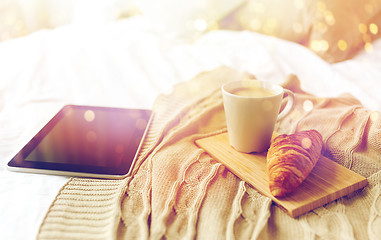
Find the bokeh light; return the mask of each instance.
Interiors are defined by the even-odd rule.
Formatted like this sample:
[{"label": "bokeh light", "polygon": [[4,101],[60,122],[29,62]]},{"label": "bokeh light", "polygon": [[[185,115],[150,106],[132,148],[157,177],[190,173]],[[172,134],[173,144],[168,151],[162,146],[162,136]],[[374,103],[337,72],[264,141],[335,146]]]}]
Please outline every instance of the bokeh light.
[{"label": "bokeh light", "polygon": [[304,111],[308,112],[313,110],[313,106],[314,106],[312,101],[308,100],[305,100],[303,103],[303,107]]},{"label": "bokeh light", "polygon": [[278,24],[277,20],[274,18],[268,18],[263,26],[263,29],[264,33],[271,35],[275,33],[276,27],[277,29]]},{"label": "bokeh light", "polygon": [[326,10],[326,4],[322,1],[318,1],[317,3],[317,7],[319,11],[323,11]]},{"label": "bokeh light", "polygon": [[120,154],[124,152],[124,148],[122,144],[117,144],[114,149],[116,153]]},{"label": "bokeh light", "polygon": [[310,42],[312,43],[311,44],[310,46],[313,51],[318,52],[322,52],[320,51],[324,52],[328,50],[329,49],[329,45],[328,41],[324,40],[314,40]]},{"label": "bokeh light", "polygon": [[138,120],[137,118],[136,125],[135,123],[137,129],[141,129],[139,130],[145,129],[147,125],[147,121],[145,119],[139,118]]},{"label": "bokeh light", "polygon": [[331,26],[335,24],[336,21],[335,20],[333,13],[330,11],[325,11],[325,15],[324,17],[327,24]]},{"label": "bokeh light", "polygon": [[303,0],[294,0],[294,5],[297,9],[302,10],[303,9],[305,5]]},{"label": "bokeh light", "polygon": [[202,32],[206,30],[207,30],[208,26],[208,24],[206,20],[202,19],[196,19],[193,24],[194,28],[198,31]]},{"label": "bokeh light", "polygon": [[253,10],[258,13],[264,13],[266,9],[265,4],[261,2],[253,2]]},{"label": "bokeh light", "polygon": [[369,25],[369,29],[372,34],[376,35],[378,32],[378,26],[376,24],[372,23]]},{"label": "bokeh light", "polygon": [[328,29],[328,27],[326,23],[322,22],[317,22],[316,25],[316,30],[321,33],[325,33]]},{"label": "bokeh light", "polygon": [[97,136],[95,132],[93,131],[88,131],[86,134],[86,140],[89,142],[95,142],[97,140]]},{"label": "bokeh light", "polygon": [[369,53],[372,52],[373,52],[374,49],[373,44],[372,44],[368,42],[366,43],[365,43],[364,47],[365,51]]},{"label": "bokeh light", "polygon": [[261,29],[262,25],[262,24],[259,19],[253,18],[255,19],[250,20],[250,27],[255,31],[259,31]]},{"label": "bokeh light", "polygon": [[375,111],[370,114],[370,119],[373,121],[379,121],[381,117],[381,116],[380,112]]},{"label": "bokeh light", "polygon": [[301,142],[302,147],[305,149],[309,149],[312,145],[312,141],[308,138],[303,138]]},{"label": "bokeh light", "polygon": [[84,115],[84,119],[88,122],[90,122],[94,121],[95,117],[95,115],[94,111],[90,110],[86,110],[88,111],[85,111]]},{"label": "bokeh light", "polygon": [[359,28],[360,33],[364,34],[367,33],[367,25],[363,23],[360,23],[358,26],[358,30]]},{"label": "bokeh light", "polygon": [[339,49],[342,51],[345,51],[347,48],[347,42],[344,40],[339,40],[337,44]]},{"label": "bokeh light", "polygon": [[292,28],[295,33],[302,33],[303,29],[303,25],[301,23],[297,22],[293,23],[293,24]]}]

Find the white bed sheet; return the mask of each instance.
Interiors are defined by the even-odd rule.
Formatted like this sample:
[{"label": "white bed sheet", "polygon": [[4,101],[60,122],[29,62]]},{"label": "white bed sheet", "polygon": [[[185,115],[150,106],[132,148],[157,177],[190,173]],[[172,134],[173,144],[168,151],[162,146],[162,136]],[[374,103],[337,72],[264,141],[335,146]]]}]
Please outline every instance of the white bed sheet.
[{"label": "white bed sheet", "polygon": [[41,221],[58,191],[69,177],[9,172],[6,168],[6,164],[23,145],[65,104],[79,104],[118,107],[151,108],[156,97],[160,94],[170,91],[174,84],[191,79],[196,74],[224,65],[252,73],[260,79],[281,83],[289,73],[296,73],[302,81],[302,87],[309,92],[323,96],[336,96],[347,91],[359,98],[364,105],[374,110],[381,110],[381,61],[381,40],[374,43],[374,51],[370,53],[362,52],[352,60],[334,64],[328,64],[304,47],[293,43],[251,32],[214,31],[206,34],[193,43],[172,41],[154,33],[145,19],[140,16],[129,19],[96,27],[85,27],[67,26],[48,31],[41,31],[21,39],[0,43],[0,239],[34,239],[36,235]]}]

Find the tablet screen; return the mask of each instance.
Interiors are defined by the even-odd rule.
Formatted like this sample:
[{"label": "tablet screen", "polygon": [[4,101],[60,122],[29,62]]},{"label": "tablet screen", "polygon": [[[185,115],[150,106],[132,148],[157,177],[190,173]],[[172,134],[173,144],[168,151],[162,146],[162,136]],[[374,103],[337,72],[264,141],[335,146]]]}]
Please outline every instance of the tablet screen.
[{"label": "tablet screen", "polygon": [[77,172],[100,174],[116,174],[120,175],[127,174],[133,162],[143,136],[151,114],[150,110],[79,106],[70,105],[64,107],[16,156],[9,164],[10,167],[22,167]]}]

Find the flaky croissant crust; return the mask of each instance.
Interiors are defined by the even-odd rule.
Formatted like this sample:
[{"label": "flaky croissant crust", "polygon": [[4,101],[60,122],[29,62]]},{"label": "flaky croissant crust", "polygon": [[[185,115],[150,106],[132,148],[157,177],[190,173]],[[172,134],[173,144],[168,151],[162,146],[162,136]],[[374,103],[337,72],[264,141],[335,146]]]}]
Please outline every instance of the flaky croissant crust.
[{"label": "flaky croissant crust", "polygon": [[281,197],[295,190],[305,179],[308,176],[320,157],[323,142],[321,134],[315,130],[307,130],[288,135],[285,134],[277,136],[272,142],[267,154],[267,170],[269,177],[269,187],[272,194],[276,197]]}]

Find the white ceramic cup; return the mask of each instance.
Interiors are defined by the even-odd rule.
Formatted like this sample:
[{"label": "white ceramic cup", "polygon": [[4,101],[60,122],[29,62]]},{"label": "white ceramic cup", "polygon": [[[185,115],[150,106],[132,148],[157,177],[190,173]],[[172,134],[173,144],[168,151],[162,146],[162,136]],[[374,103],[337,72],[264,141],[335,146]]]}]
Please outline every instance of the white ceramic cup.
[{"label": "white ceramic cup", "polygon": [[[247,153],[254,152],[263,152],[268,150],[276,121],[284,117],[292,108],[294,100],[294,94],[290,91],[281,87],[281,86],[264,81],[254,80],[241,80],[227,83],[222,86],[222,90],[225,113],[229,139],[229,144],[239,151]],[[287,102],[286,106],[280,114],[279,112],[282,100],[285,94],[287,98]]]}]

